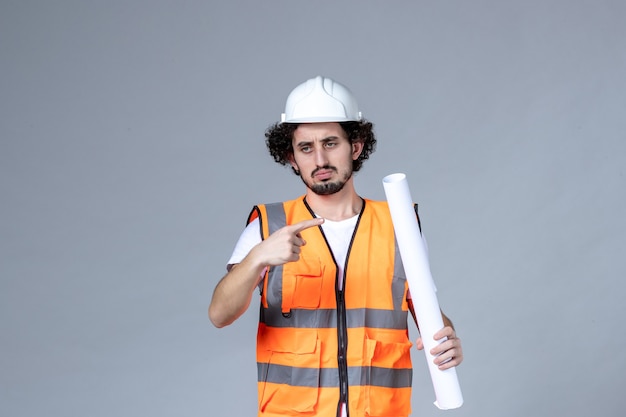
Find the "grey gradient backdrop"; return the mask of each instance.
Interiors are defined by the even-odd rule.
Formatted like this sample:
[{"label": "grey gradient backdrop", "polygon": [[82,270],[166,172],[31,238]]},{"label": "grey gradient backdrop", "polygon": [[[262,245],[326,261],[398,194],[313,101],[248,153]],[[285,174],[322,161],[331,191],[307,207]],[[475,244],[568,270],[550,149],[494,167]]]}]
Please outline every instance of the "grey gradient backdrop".
[{"label": "grey gradient backdrop", "polygon": [[1,1],[0,6],[0,416],[253,416],[256,410],[254,345],[258,302],[233,326],[218,331],[210,325],[205,309],[252,204],[292,198],[303,192],[301,181],[271,160],[263,144],[263,130],[278,118],[289,90],[306,79],[322,73],[348,85],[358,97],[364,115],[375,123],[380,147],[356,177],[357,190],[366,197],[384,199],[381,178],[391,172],[406,172],[414,199],[419,202],[441,305],[456,322],[467,358],[458,371],[466,403],[460,410],[438,412],[423,355],[415,350],[413,416],[623,416],[626,361],[625,303],[626,27],[626,2],[617,0],[443,1],[230,1]]}]

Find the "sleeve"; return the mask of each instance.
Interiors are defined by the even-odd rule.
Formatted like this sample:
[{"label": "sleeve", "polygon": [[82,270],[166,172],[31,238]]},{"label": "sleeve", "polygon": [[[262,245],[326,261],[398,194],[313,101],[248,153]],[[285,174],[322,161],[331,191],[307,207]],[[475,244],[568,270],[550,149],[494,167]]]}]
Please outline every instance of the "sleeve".
[{"label": "sleeve", "polygon": [[229,270],[233,265],[241,262],[247,255],[254,246],[261,242],[261,238],[259,224],[259,219],[257,218],[250,222],[243,231],[238,240],[231,256],[227,264],[227,270]]}]

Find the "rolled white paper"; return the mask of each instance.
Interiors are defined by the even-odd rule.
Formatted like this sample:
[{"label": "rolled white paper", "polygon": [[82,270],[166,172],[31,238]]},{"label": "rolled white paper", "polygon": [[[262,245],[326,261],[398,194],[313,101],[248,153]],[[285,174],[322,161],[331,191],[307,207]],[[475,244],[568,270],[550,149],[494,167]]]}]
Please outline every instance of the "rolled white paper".
[{"label": "rolled white paper", "polygon": [[405,174],[397,173],[386,176],[383,180],[383,184],[389,207],[399,249],[407,279],[423,343],[429,370],[436,397],[435,405],[440,409],[445,410],[458,408],[464,403],[455,368],[441,370],[433,363],[434,357],[429,351],[443,341],[435,341],[433,337],[435,333],[444,327],[435,287],[430,270],[426,247],[422,238]]}]

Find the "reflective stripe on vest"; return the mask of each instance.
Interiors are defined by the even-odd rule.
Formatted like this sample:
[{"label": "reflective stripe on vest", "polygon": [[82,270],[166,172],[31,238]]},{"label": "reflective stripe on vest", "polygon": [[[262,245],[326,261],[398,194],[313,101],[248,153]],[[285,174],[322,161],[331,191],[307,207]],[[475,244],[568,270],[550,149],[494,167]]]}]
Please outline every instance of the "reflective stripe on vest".
[{"label": "reflective stripe on vest", "polygon": [[[264,279],[257,345],[257,360],[259,387],[259,416],[294,415],[303,411],[315,416],[337,415],[339,401],[347,401],[350,417],[373,415],[391,415],[402,416],[410,414],[410,391],[412,372],[407,324],[406,281],[386,203],[365,200],[349,249],[343,277],[338,277],[335,261],[320,227],[306,229],[301,233],[307,244],[303,246],[299,261],[269,268]],[[248,221],[258,217],[263,239],[287,224],[292,224],[314,217],[304,198],[291,201],[258,206],[253,209]],[[337,279],[345,279],[342,292],[337,290]],[[338,328],[338,320],[346,325]]]},{"label": "reflective stripe on vest", "polygon": [[[268,382],[315,388],[320,387],[337,387],[339,384],[338,374],[335,369],[330,368],[314,369],[301,369],[295,379],[292,367],[263,363],[258,363],[258,373],[264,376],[265,381]],[[406,387],[411,387],[412,377],[412,371],[409,369],[393,369],[374,367],[348,367],[349,381],[356,381],[350,383],[356,385],[373,385],[391,388]]]}]

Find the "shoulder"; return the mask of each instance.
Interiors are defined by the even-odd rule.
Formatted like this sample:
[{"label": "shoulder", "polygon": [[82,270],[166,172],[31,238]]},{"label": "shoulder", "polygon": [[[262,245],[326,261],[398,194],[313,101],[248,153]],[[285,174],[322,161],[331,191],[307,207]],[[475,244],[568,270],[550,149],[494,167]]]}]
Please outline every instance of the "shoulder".
[{"label": "shoulder", "polygon": [[365,208],[363,208],[367,211],[372,211],[376,213],[383,214],[389,214],[389,207],[387,202],[385,201],[381,201],[366,199],[364,199],[365,204]]},{"label": "shoulder", "polygon": [[381,201],[364,198],[365,205],[368,206],[376,208],[384,208],[388,209],[388,205],[387,201]]},{"label": "shoulder", "polygon": [[304,206],[304,195],[294,199],[281,202],[277,202],[258,204],[253,207],[248,216],[247,223],[249,223],[255,219],[260,217],[263,218],[267,218],[269,214],[276,213],[280,213],[286,211],[291,207],[298,206]]},{"label": "shoulder", "polygon": [[[375,210],[380,210],[389,211],[389,206],[387,201],[381,201],[366,199],[364,199],[367,208],[367,206],[368,206]],[[413,203],[414,210],[417,212],[418,205],[417,203]]]},{"label": "shoulder", "polygon": [[[372,213],[378,216],[383,216],[391,218],[391,215],[388,203],[387,201],[378,201],[374,200],[364,199],[366,208],[367,211],[368,206]],[[413,202],[413,208],[415,212],[420,230],[420,232],[422,227],[421,224],[421,220],[418,211],[418,204]]]}]

